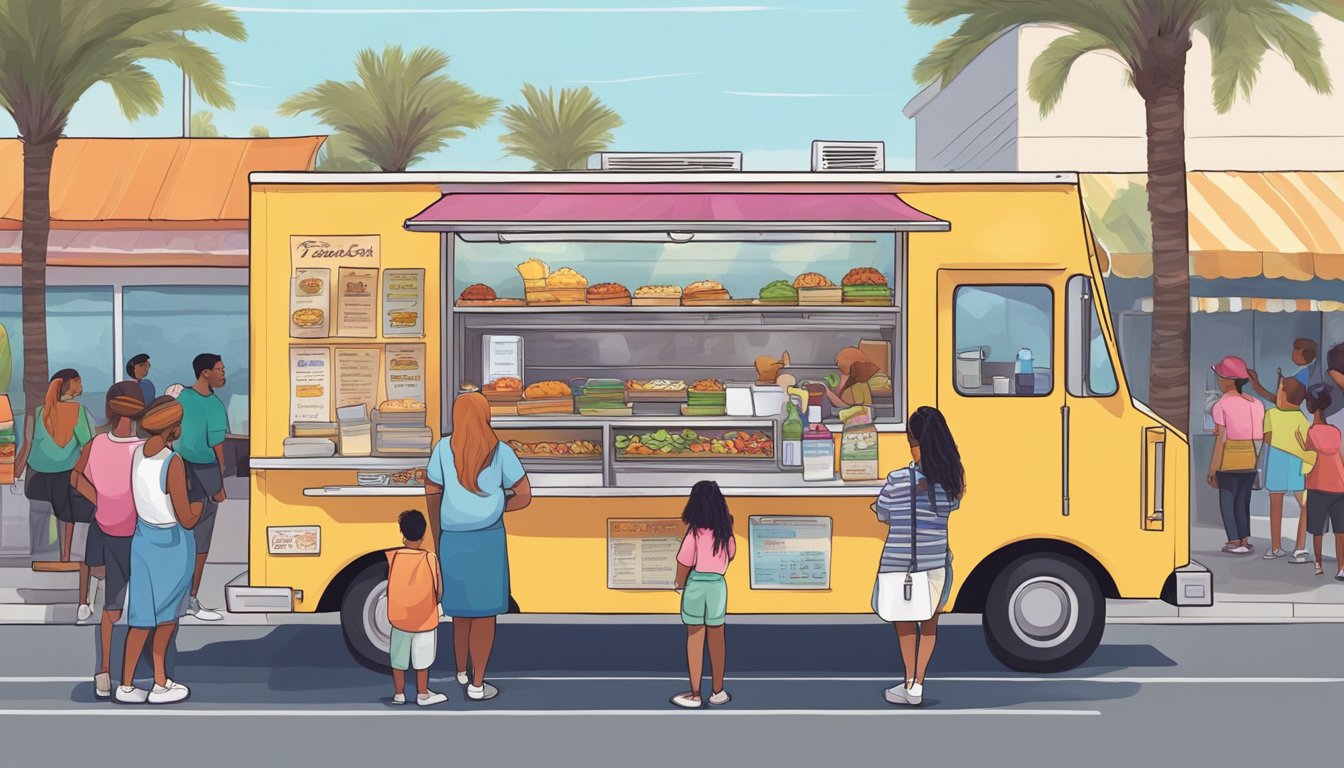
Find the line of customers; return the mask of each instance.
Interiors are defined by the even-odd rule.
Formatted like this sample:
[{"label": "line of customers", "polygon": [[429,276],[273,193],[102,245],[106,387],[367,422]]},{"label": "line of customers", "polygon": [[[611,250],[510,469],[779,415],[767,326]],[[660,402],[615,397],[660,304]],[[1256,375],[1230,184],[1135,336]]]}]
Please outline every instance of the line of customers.
[{"label": "line of customers", "polygon": [[[1215,427],[1215,443],[1207,475],[1208,483],[1217,489],[1227,540],[1221,551],[1234,556],[1249,556],[1255,549],[1250,533],[1250,507],[1254,490],[1268,490],[1270,505],[1270,542],[1262,558],[1270,560],[1282,557],[1295,564],[1314,562],[1316,575],[1323,575],[1322,540],[1327,529],[1335,533],[1337,560],[1344,555],[1344,460],[1340,456],[1341,430],[1334,422],[1344,418],[1344,408],[1327,418],[1338,393],[1344,393],[1344,343],[1333,346],[1326,355],[1326,381],[1311,383],[1309,369],[1316,356],[1316,344],[1307,338],[1294,341],[1293,360],[1300,368],[1286,377],[1280,369],[1275,390],[1271,393],[1241,358],[1229,355],[1213,366],[1222,394],[1211,410]],[[1281,549],[1284,497],[1291,494],[1299,505],[1299,521],[1293,553]],[[1270,408],[1246,390],[1247,385],[1274,405]],[[1313,553],[1307,553],[1306,535],[1313,536]],[[1334,577],[1344,582],[1344,561]]]}]

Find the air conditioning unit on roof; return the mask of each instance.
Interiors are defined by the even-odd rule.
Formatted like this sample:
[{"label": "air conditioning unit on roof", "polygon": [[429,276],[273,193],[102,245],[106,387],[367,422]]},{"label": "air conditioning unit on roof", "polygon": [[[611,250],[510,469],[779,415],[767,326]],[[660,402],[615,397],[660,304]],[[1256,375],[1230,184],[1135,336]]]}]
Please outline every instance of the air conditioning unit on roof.
[{"label": "air conditioning unit on roof", "polygon": [[823,141],[812,141],[811,170],[815,172],[837,172],[841,171],[860,172],[881,172],[885,170],[884,153],[884,142],[871,142]]},{"label": "air conditioning unit on roof", "polygon": [[742,153],[733,151],[719,152],[650,153],[640,152],[604,152],[597,155],[596,169],[601,171],[658,173],[671,172],[725,172],[742,170]]}]

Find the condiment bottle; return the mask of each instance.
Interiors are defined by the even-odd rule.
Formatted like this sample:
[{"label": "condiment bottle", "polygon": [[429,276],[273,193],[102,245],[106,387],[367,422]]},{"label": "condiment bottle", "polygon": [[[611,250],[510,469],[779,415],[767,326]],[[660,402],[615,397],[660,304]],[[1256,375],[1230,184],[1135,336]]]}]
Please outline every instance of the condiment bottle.
[{"label": "condiment bottle", "polygon": [[817,382],[810,382],[805,385],[809,394],[807,405],[807,411],[806,420],[808,425],[817,424],[821,424],[823,419],[822,412],[822,404],[824,399],[825,393],[824,385]]},{"label": "condiment bottle", "polygon": [[804,433],[802,442],[803,462],[803,480],[810,482],[832,481],[835,477],[835,460],[836,456],[834,438],[828,429],[820,424],[813,424]]},{"label": "condiment bottle", "polygon": [[804,431],[799,399],[795,396],[791,396],[785,407],[785,417],[780,427],[781,448],[779,462],[780,468],[793,469],[801,468],[803,464],[802,450],[803,446],[802,440]]}]

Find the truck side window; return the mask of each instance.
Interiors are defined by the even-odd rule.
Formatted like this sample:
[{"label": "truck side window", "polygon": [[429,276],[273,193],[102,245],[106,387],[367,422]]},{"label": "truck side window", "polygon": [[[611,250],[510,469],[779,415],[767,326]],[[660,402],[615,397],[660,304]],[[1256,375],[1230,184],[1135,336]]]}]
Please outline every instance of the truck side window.
[{"label": "truck side window", "polygon": [[962,285],[954,293],[954,374],[957,393],[969,396],[1038,396],[1051,394],[1053,386],[1053,291],[1046,285]]},{"label": "truck side window", "polygon": [[1113,395],[1118,391],[1117,378],[1102,330],[1096,305],[1094,287],[1089,277],[1078,275],[1070,278],[1066,292],[1067,388],[1069,395],[1077,397],[1105,397]]}]

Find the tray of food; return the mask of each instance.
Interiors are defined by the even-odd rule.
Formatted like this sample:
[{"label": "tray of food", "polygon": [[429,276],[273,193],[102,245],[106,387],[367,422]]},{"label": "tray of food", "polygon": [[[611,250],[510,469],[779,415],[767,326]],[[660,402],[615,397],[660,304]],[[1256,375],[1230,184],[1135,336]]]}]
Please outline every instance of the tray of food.
[{"label": "tray of food", "polygon": [[587,279],[572,268],[565,267],[552,271],[546,263],[535,258],[518,265],[517,269],[523,279],[527,305],[577,305],[586,303]]},{"label": "tray of food", "polygon": [[808,272],[800,275],[793,281],[793,286],[798,292],[798,305],[803,306],[817,306],[838,305],[842,303],[843,298],[842,289],[820,273]]},{"label": "tray of food", "polygon": [[616,458],[628,460],[671,460],[722,459],[726,457],[763,460],[774,458],[774,446],[771,436],[757,431],[718,431],[701,433],[691,429],[676,431],[660,429],[642,434],[622,434],[615,437]]},{"label": "tray of food", "polygon": [[523,400],[518,401],[517,405],[519,416],[549,414],[572,414],[574,410],[574,399],[572,389],[567,383],[556,380],[547,380],[528,385],[523,391]]},{"label": "tray of food", "polygon": [[522,380],[515,377],[501,377],[486,384],[481,390],[482,394],[492,403],[499,403],[504,404],[515,403],[523,398]]},{"label": "tray of food", "polygon": [[681,413],[685,416],[721,416],[725,414],[726,408],[726,384],[720,380],[714,379],[703,379],[693,383],[688,390],[687,404],[681,407]]},{"label": "tray of food", "polygon": [[519,298],[499,298],[491,287],[481,284],[473,284],[464,289],[456,302],[456,306],[526,306],[526,300]]},{"label": "tray of food", "polygon": [[680,306],[682,298],[682,290],[680,286],[674,285],[648,285],[637,288],[632,299],[632,304],[636,306]]},{"label": "tray of food", "polygon": [[627,287],[617,283],[600,283],[588,286],[586,290],[586,300],[588,304],[602,306],[627,306],[631,304],[632,297]]},{"label": "tray of food", "polygon": [[599,443],[585,440],[565,441],[547,441],[527,442],[508,439],[507,443],[521,459],[559,459],[596,458],[601,456],[601,447]]},{"label": "tray of food", "polygon": [[841,281],[842,300],[844,304],[867,306],[892,306],[892,291],[889,287],[885,275],[877,269],[869,267],[858,267],[850,270]]},{"label": "tray of food", "polygon": [[684,380],[653,379],[651,380],[628,380],[625,385],[625,397],[628,402],[684,402],[687,398],[687,386]]},{"label": "tray of food", "polygon": [[711,280],[704,280],[691,283],[682,291],[682,304],[686,306],[710,306],[723,305],[732,300],[731,296],[721,283]]}]

